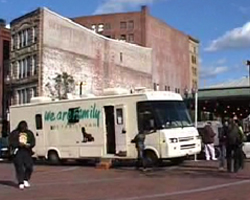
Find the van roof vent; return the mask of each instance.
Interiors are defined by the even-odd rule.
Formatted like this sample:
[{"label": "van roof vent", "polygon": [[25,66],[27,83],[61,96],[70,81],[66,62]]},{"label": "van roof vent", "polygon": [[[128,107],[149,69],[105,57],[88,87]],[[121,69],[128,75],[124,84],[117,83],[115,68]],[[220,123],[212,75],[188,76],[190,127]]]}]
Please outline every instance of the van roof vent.
[{"label": "van roof vent", "polygon": [[130,94],[129,90],[128,90],[124,88],[106,88],[108,89],[104,89],[103,94],[108,96],[109,95],[119,95],[126,94]]},{"label": "van roof vent", "polygon": [[37,97],[32,97],[30,101],[32,103],[39,103],[50,102],[53,100],[49,97],[41,96]]}]

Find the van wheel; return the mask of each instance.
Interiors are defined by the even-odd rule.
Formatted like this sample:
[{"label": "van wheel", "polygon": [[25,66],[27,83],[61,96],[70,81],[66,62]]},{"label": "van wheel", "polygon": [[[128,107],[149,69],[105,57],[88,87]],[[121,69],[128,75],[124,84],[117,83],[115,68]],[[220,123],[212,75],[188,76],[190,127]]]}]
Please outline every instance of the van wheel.
[{"label": "van wheel", "polygon": [[48,156],[48,160],[50,164],[56,165],[60,164],[60,159],[57,152],[55,151],[49,151]]},{"label": "van wheel", "polygon": [[156,153],[150,150],[146,150],[145,153],[145,157],[147,164],[147,166],[151,167],[155,167],[158,166],[159,162],[159,160],[156,154],[154,154]]}]

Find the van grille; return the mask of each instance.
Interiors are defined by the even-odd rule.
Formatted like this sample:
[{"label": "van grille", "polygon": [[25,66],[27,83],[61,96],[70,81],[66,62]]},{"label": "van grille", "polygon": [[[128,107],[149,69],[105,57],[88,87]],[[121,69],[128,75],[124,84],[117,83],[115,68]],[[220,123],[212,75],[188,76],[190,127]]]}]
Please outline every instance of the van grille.
[{"label": "van grille", "polygon": [[181,150],[191,149],[195,148],[195,144],[189,144],[185,145],[181,145]]},{"label": "van grille", "polygon": [[179,138],[179,142],[184,142],[194,140],[194,137],[192,136],[188,136],[190,137],[181,137]]}]

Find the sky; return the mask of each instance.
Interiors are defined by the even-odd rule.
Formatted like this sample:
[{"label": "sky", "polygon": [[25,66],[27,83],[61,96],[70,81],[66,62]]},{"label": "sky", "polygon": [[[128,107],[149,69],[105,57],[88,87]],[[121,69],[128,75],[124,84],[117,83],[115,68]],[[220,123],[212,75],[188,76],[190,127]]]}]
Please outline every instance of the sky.
[{"label": "sky", "polygon": [[152,15],[164,21],[169,25],[178,29],[196,38],[200,41],[200,51],[199,55],[200,69],[200,87],[207,86],[242,78],[248,76],[248,69],[244,62],[250,58],[250,0],[0,0],[0,18],[5,19],[8,23],[12,20],[40,7],[46,7],[66,17],[72,17],[116,12],[139,11],[142,5],[148,5]]}]

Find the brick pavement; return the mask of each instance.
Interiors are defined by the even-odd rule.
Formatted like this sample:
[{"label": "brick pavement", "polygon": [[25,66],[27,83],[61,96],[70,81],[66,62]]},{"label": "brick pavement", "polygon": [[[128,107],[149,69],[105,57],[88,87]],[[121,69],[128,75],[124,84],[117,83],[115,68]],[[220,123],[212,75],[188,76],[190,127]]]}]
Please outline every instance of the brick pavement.
[{"label": "brick pavement", "polygon": [[12,164],[0,163],[0,199],[7,200],[92,200],[142,200],[146,199],[159,200],[177,200],[181,199],[188,200],[194,199],[205,200],[229,200],[233,199],[250,200],[250,190],[247,189],[250,185],[250,163],[246,163],[246,168],[238,174],[229,174],[225,172],[219,172],[217,168],[217,163],[211,162],[200,161],[198,162],[187,162],[184,166],[172,167],[165,167],[144,173],[136,171],[132,168],[127,167],[108,170],[100,170],[92,167],[76,166],[44,166],[40,165],[36,166],[34,174],[32,178],[32,187],[23,191],[18,190],[13,182],[14,176]]}]

